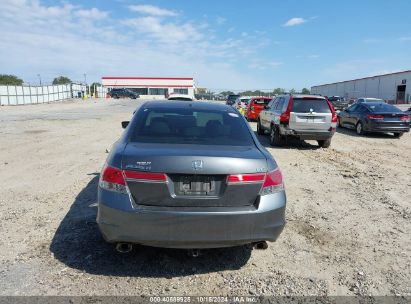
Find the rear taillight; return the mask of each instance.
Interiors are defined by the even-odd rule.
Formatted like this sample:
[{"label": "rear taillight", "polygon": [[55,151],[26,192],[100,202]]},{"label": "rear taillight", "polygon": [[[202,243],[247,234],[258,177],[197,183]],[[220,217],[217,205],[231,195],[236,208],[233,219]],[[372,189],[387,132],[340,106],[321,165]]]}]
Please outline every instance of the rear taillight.
[{"label": "rear taillight", "polygon": [[291,95],[287,106],[287,107],[286,111],[280,115],[280,123],[287,124],[288,124],[290,119],[290,115],[292,103],[292,97]]},{"label": "rear taillight", "polygon": [[326,100],[328,104],[332,114],[331,126],[332,130],[334,128],[336,128],[337,120],[337,115],[333,106],[331,102],[327,99]]},{"label": "rear taillight", "polygon": [[289,113],[285,112],[281,114],[280,117],[280,122],[283,123],[288,124],[289,122],[290,117]]},{"label": "rear taillight", "polygon": [[282,175],[280,170],[276,168],[276,170],[265,173],[251,174],[246,174],[230,175],[227,180],[228,184],[234,184],[255,183],[263,183],[262,187],[260,191],[260,195],[265,195],[275,193],[284,190]]},{"label": "rear taillight", "polygon": [[282,175],[281,171],[277,168],[276,170],[268,172],[266,175],[264,183],[262,188],[260,192],[260,195],[265,195],[274,193],[279,192],[284,190],[284,187]]},{"label": "rear taillight", "polygon": [[158,182],[166,182],[167,178],[166,174],[162,173],[143,172],[131,171],[124,171],[124,174],[127,179],[137,180],[141,181]]},{"label": "rear taillight", "polygon": [[106,166],[102,171],[99,183],[100,187],[104,189],[121,193],[127,193],[126,179],[135,181],[156,183],[154,182],[162,183],[167,181],[167,176],[163,173],[142,172],[134,171],[129,171],[127,170],[123,171],[117,168]]},{"label": "rear taillight", "polygon": [[250,183],[263,182],[265,178],[265,174],[263,173],[261,174],[246,174],[230,175],[227,180],[229,184],[240,183]]},{"label": "rear taillight", "polygon": [[400,120],[403,121],[410,121],[410,116],[406,115],[402,115],[404,116],[400,116]]},{"label": "rear taillight", "polygon": [[384,116],[382,115],[375,115],[371,114],[366,116],[368,117],[366,118],[373,119],[384,119]]},{"label": "rear taillight", "polygon": [[107,166],[105,166],[101,174],[99,184],[100,187],[106,190],[122,193],[127,193],[126,185],[122,170],[113,167]]}]

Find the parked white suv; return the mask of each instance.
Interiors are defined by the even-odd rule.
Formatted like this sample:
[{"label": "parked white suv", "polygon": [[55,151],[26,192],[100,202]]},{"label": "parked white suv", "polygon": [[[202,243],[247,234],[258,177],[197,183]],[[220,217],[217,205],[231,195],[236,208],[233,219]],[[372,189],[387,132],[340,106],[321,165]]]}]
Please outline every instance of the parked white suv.
[{"label": "parked white suv", "polygon": [[325,98],[321,96],[309,95],[291,95],[287,94],[276,97],[270,102],[260,114],[257,123],[257,133],[261,135],[268,131],[270,132],[270,143],[272,146],[285,144],[288,137],[295,137],[304,140],[317,140],[320,147],[327,148],[330,146],[332,137],[336,131],[337,116],[331,103]]}]

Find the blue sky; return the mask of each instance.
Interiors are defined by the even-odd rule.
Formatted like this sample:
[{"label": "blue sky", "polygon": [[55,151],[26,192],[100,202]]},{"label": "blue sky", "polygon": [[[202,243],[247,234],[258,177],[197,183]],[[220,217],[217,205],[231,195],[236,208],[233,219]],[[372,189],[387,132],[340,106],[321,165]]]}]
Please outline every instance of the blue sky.
[{"label": "blue sky", "polygon": [[411,69],[411,0],[329,1],[262,1],[191,1],[175,0],[141,1],[137,0],[87,1],[74,0],[56,1],[3,0],[0,12],[0,27],[2,31],[0,42],[0,73],[16,74],[28,83],[37,83],[39,73],[43,82],[51,82],[55,76],[66,75],[75,80],[83,80],[86,72],[88,82],[100,80],[101,76],[193,76],[198,86],[215,90],[272,89],[277,87],[299,89],[313,85],[402,70]]}]

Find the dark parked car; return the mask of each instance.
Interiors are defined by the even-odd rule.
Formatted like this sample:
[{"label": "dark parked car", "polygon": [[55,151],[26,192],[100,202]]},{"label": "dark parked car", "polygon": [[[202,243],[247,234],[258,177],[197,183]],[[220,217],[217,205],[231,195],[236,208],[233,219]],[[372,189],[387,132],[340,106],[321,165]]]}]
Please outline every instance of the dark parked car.
[{"label": "dark parked car", "polygon": [[361,135],[370,132],[374,132],[393,133],[395,137],[399,137],[403,135],[404,132],[409,132],[410,128],[410,116],[406,114],[395,106],[382,102],[371,102],[367,102],[355,103],[344,111],[341,111],[338,115],[338,125],[341,127],[356,129],[357,134]]},{"label": "dark parked car", "polygon": [[335,110],[343,110],[349,106],[349,104],[347,100],[343,97],[337,96],[330,96],[332,97],[328,97],[328,99],[331,103],[333,106]]},{"label": "dark parked car", "polygon": [[239,99],[240,95],[230,94],[232,95],[228,95],[226,103],[226,105],[233,105],[237,99],[238,97]]},{"label": "dark parked car", "polygon": [[175,101],[171,102],[151,101],[142,105],[133,116],[131,121],[122,123],[126,129],[120,140],[115,143],[101,173],[98,190],[98,208],[97,223],[106,241],[116,243],[118,251],[130,251],[132,243],[162,247],[197,249],[252,244],[258,248],[266,248],[266,241],[276,241],[285,224],[286,197],[280,170],[272,156],[259,142],[245,119],[233,107],[216,103]]},{"label": "dark parked car", "polygon": [[120,98],[130,98],[134,99],[139,98],[139,94],[138,94],[133,91],[129,89],[123,88],[114,88],[108,93],[110,97],[117,99]]},{"label": "dark parked car", "polygon": [[[411,117],[411,107],[409,108],[405,111],[404,110],[405,114],[406,114]],[[410,120],[410,124],[411,126],[411,122]]]},{"label": "dark parked car", "polygon": [[376,102],[385,103],[385,100],[377,98],[363,97],[362,98],[358,98],[354,103],[361,103]]}]

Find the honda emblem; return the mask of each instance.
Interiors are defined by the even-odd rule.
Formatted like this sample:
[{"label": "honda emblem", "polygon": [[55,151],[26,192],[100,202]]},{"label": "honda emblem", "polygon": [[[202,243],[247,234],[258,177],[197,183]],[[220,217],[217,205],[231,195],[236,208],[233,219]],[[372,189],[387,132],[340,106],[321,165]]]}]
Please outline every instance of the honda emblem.
[{"label": "honda emblem", "polygon": [[192,165],[194,170],[202,170],[203,168],[203,161],[201,160],[194,160],[196,161],[192,161]]}]

